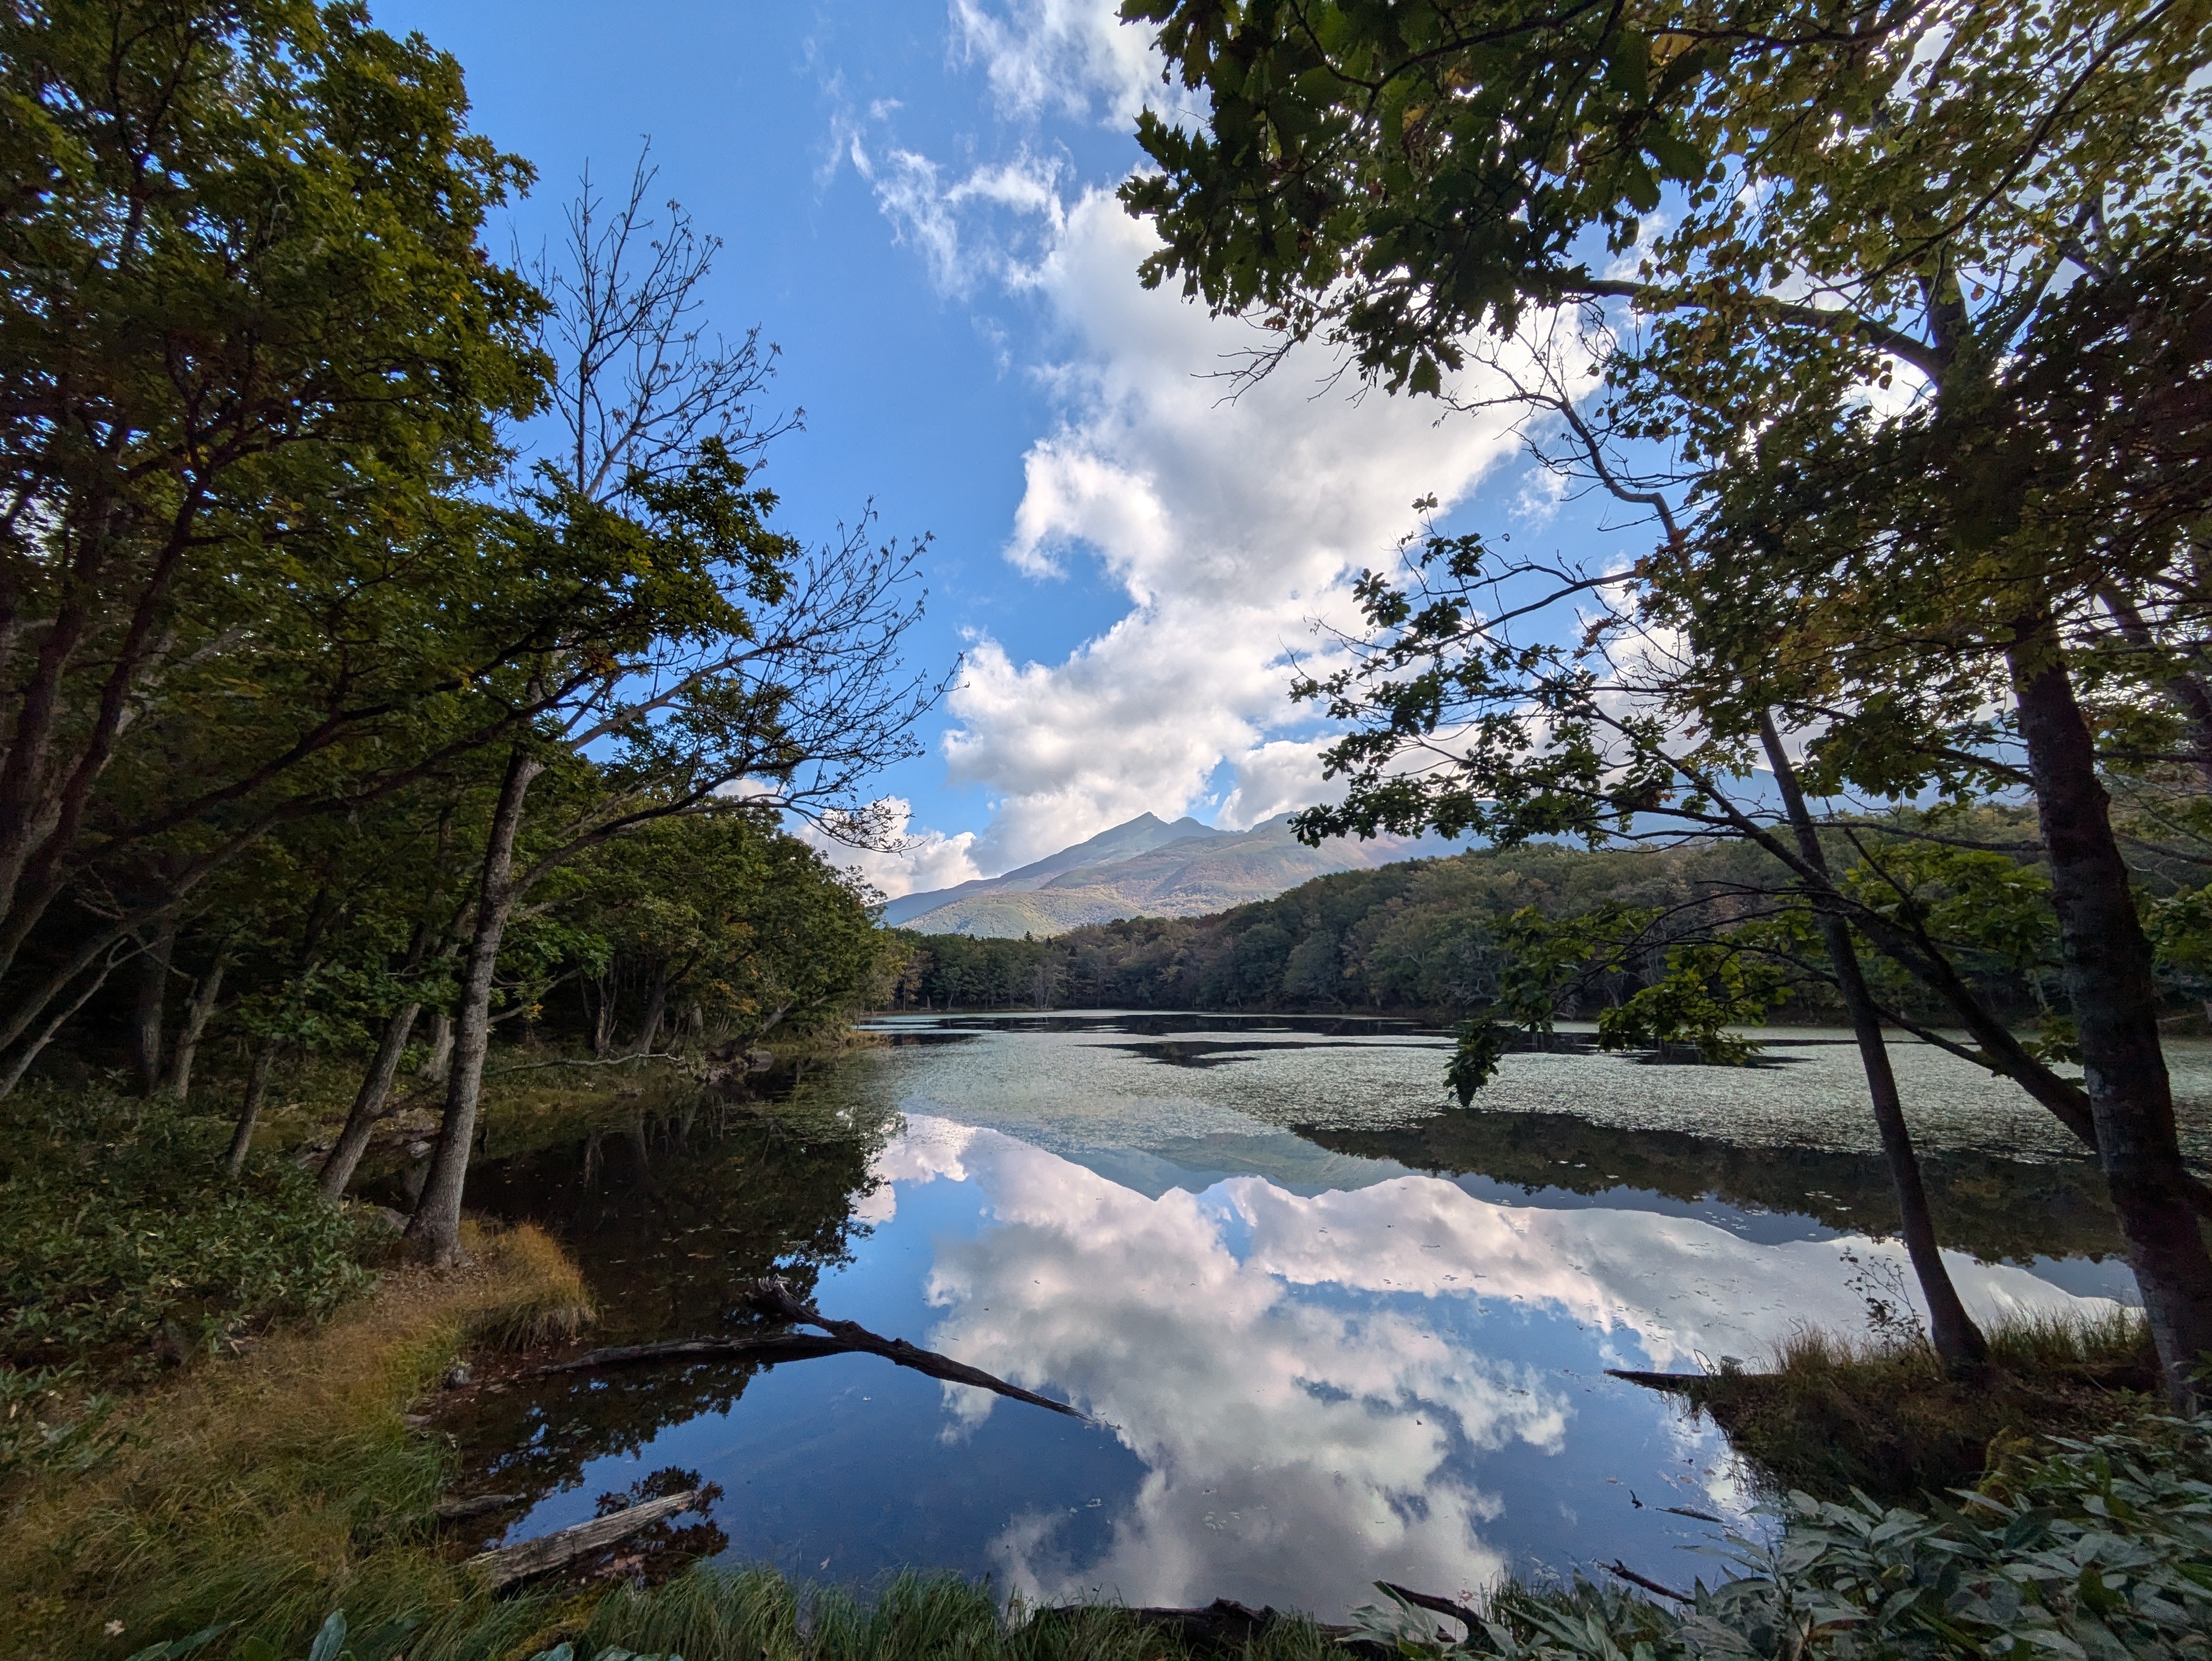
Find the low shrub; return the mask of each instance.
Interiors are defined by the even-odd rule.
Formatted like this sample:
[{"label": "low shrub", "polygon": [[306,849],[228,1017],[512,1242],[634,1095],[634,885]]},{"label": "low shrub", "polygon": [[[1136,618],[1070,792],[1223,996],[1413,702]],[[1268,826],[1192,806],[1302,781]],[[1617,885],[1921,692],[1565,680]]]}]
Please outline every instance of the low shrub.
[{"label": "low shrub", "polygon": [[359,1224],[318,1200],[307,1174],[285,1160],[255,1159],[240,1181],[227,1180],[218,1165],[228,1127],[168,1103],[137,1101],[96,1090],[65,1095],[24,1092],[0,1104],[0,1366],[14,1394],[50,1399],[70,1389],[138,1382],[161,1366],[221,1348],[281,1317],[321,1317],[372,1283]]},{"label": "low shrub", "polygon": [[20,1472],[0,1512],[0,1656],[119,1658],[151,1643],[218,1628],[208,1656],[234,1654],[247,1640],[303,1650],[328,1612],[342,1606],[364,1634],[394,1621],[442,1615],[504,1636],[483,1654],[526,1655],[545,1611],[528,1598],[493,1603],[441,1550],[433,1510],[453,1469],[450,1445],[407,1422],[409,1406],[435,1386],[480,1336],[554,1317],[575,1275],[550,1239],[528,1226],[487,1235],[471,1228],[466,1240],[474,1262],[460,1270],[394,1267],[372,1296],[353,1301],[321,1325],[284,1327],[241,1358],[192,1369],[121,1404],[112,1416],[110,1446],[94,1467],[74,1475],[51,1469]]},{"label": "low shrub", "polygon": [[2077,1661],[2197,1661],[2212,1654],[2212,1421],[2145,1418],[2129,1429],[2085,1440],[2063,1440],[2003,1461],[1980,1488],[1918,1510],[1885,1506],[1861,1494],[1844,1505],[1794,1493],[1784,1506],[1780,1542],[1768,1551],[1737,1542],[1739,1574],[1674,1607],[1584,1581],[1548,1591],[1512,1586],[1496,1593],[1463,1641],[1445,1640],[1431,1617],[1399,1600],[1360,1612],[1365,1635],[1407,1656],[1500,1658],[1510,1661],[1728,1661],[1791,1655],[1809,1661],[1979,1661],[1987,1657],[2067,1657]]}]

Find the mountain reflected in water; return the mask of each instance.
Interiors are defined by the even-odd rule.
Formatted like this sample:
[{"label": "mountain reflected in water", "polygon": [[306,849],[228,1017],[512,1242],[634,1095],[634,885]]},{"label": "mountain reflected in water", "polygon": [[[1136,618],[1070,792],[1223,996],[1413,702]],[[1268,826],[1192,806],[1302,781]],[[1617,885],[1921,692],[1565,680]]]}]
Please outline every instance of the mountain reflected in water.
[{"label": "mountain reflected in water", "polygon": [[[1273,1032],[1218,1066],[1156,1053],[1161,1043],[1218,1056],[1220,1027],[1146,1023],[901,1025],[949,1041],[904,1043],[828,1068],[781,1104],[704,1106],[596,1141],[490,1163],[471,1202],[561,1229],[609,1313],[594,1342],[688,1335],[731,1326],[736,1285],[771,1268],[811,1290],[821,1307],[1079,1404],[1098,1422],[1085,1426],[852,1355],[756,1371],[718,1366],[544,1381],[480,1398],[463,1431],[475,1485],[537,1496],[507,1520],[514,1538],[584,1518],[596,1497],[669,1465],[697,1470],[726,1490],[714,1514],[732,1558],[862,1585],[907,1563],[979,1573],[1034,1599],[1103,1591],[1150,1604],[1239,1598],[1340,1614],[1383,1578],[1449,1593],[1471,1592],[1504,1569],[1567,1571],[1620,1558],[1653,1578],[1685,1581],[1711,1566],[1678,1555],[1717,1531],[1670,1505],[1753,1527],[1744,1481],[1717,1434],[1668,1400],[1603,1377],[1606,1367],[1677,1369],[1759,1355],[1799,1323],[1856,1332],[1904,1260],[1885,1240],[1887,1179],[1850,1125],[1815,1147],[1681,1132],[1681,1092],[1716,1080],[1722,1129],[1743,1076],[1670,1068],[1657,1129],[1540,1112],[1440,1110],[1437,1037],[1407,1031]],[[1933,1171],[1954,1275],[1978,1314],[2100,1310],[2130,1293],[2093,1177],[2076,1160],[2015,1161],[1951,1141]],[[1343,1112],[1349,1073],[1396,1107]]]}]

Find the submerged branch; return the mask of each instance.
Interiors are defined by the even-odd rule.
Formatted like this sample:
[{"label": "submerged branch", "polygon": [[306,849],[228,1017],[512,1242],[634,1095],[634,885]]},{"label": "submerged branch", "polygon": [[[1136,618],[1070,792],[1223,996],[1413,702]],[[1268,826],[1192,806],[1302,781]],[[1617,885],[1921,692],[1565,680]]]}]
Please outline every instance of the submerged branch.
[{"label": "submerged branch", "polygon": [[745,1292],[745,1299],[757,1311],[790,1323],[818,1327],[824,1335],[797,1334],[697,1338],[600,1349],[536,1369],[534,1377],[629,1365],[714,1360],[749,1360],[765,1365],[839,1354],[872,1354],[940,1380],[975,1387],[1069,1416],[1088,1420],[1079,1409],[1022,1388],[985,1372],[903,1340],[886,1338],[851,1322],[828,1319],[799,1299],[780,1279],[757,1281]]}]

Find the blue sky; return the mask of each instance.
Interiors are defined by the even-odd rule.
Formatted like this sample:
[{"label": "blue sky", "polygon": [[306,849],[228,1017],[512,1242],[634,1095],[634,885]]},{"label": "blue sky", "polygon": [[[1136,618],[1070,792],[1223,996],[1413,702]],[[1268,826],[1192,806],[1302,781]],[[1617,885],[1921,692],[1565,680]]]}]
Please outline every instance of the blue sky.
[{"label": "blue sky", "polygon": [[538,168],[539,185],[494,234],[532,252],[552,234],[586,162],[609,188],[622,185],[649,137],[659,198],[674,198],[725,244],[708,302],[714,326],[733,336],[756,323],[781,350],[781,397],[806,411],[805,429],[777,442],[767,472],[794,532],[820,536],[873,502],[885,532],[931,535],[928,614],[909,644],[924,667],[969,654],[961,683],[923,733],[928,753],[884,776],[879,789],[911,805],[908,852],[861,861],[890,894],[994,873],[1147,810],[1239,827],[1317,799],[1316,727],[1286,700],[1286,652],[1313,650],[1313,619],[1350,620],[1346,580],[1413,526],[1413,499],[1434,491],[1457,522],[1552,538],[1587,557],[1633,553],[1643,536],[1603,534],[1594,512],[1553,504],[1498,423],[1322,383],[1327,356],[1297,361],[1231,405],[1213,373],[1252,336],[1135,282],[1150,238],[1109,196],[1140,158],[1129,131],[1140,103],[1169,96],[1142,36],[1114,22],[1114,0],[856,0],[808,4],[380,0],[383,27],[421,31],[465,65],[477,128]]}]

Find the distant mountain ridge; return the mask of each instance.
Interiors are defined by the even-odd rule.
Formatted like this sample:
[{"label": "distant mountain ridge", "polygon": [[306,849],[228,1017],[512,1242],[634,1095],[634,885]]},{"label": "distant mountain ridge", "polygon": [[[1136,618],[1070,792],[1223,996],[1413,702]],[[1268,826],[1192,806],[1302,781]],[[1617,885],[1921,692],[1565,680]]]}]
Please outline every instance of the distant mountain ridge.
[{"label": "distant mountain ridge", "polygon": [[1186,818],[1170,824],[1148,812],[1035,863],[997,877],[899,898],[884,907],[884,922],[927,933],[997,937],[1057,934],[1075,928],[1132,916],[1195,916],[1273,897],[1319,875],[1389,863],[1437,850],[1400,838],[1333,839],[1307,849],[1291,833],[1287,814],[1240,833],[1220,830]]},{"label": "distant mountain ridge", "polygon": [[1148,812],[1041,860],[991,879],[977,879],[945,889],[904,896],[886,904],[882,918],[887,925],[902,926],[956,899],[980,894],[1024,891],[1038,888],[1063,873],[1080,867],[1108,865],[1180,840],[1217,837],[1226,834],[1187,816],[1170,824]]}]

